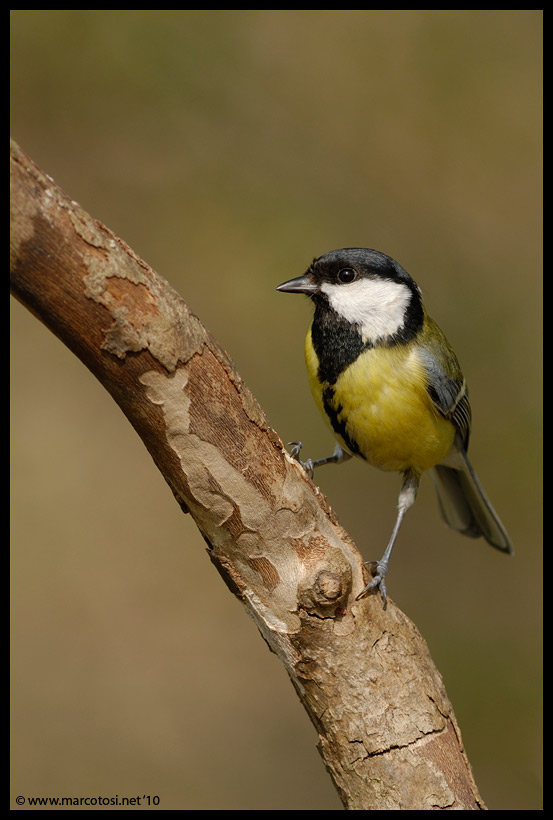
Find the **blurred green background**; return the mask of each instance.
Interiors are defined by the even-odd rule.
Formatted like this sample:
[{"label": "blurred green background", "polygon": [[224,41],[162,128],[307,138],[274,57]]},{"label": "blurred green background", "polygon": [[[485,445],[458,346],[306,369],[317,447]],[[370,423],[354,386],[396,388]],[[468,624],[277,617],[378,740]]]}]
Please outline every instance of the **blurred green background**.
[{"label": "blurred green background", "polygon": [[[421,629],[445,681],[482,796],[490,809],[541,809],[541,70],[542,16],[540,10],[20,11],[11,12],[11,131],[21,147],[81,205],[116,232],[175,287],[231,356],[283,440],[303,439],[305,455],[327,455],[334,445],[312,402],[304,374],[303,339],[311,314],[308,300],[274,292],[275,285],[304,271],[313,257],[335,247],[364,245],[394,256],[419,281],[430,313],[448,334],[469,380],[473,410],[472,462],[516,544],[514,560],[443,528],[429,476],[403,528],[389,576],[390,595]],[[182,513],[133,429],[95,379],[36,319],[12,299],[11,435],[12,451],[12,808],[15,796],[160,796],[160,809],[342,809],[315,747],[316,735],[283,669],[212,567],[194,523]],[[380,556],[394,521],[399,478],[351,462],[319,473],[316,479],[368,561]]]}]

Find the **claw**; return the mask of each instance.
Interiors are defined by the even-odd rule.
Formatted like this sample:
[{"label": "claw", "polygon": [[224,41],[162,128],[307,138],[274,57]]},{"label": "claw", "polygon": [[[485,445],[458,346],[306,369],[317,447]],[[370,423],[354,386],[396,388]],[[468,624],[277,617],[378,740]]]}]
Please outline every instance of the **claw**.
[{"label": "claw", "polygon": [[300,441],[291,441],[293,442],[288,442],[287,446],[292,448],[290,452],[291,457],[297,460],[302,448],[303,448],[303,443]]},{"label": "claw", "polygon": [[310,478],[313,479],[314,467],[313,461],[312,459],[308,459],[304,462],[299,462]]},{"label": "claw", "polygon": [[370,583],[356,596],[356,600],[358,600],[365,596],[368,592],[374,589],[379,589],[385,609],[387,605],[387,590],[385,581],[385,577],[388,567],[387,563],[381,562],[369,562],[372,572],[377,571]]},{"label": "claw", "polygon": [[301,441],[292,441],[294,442],[289,442],[287,446],[291,448],[290,453],[291,457],[298,461],[298,462],[306,472],[310,478],[313,478],[314,464],[312,459],[307,459],[304,463],[299,457],[303,444]]}]

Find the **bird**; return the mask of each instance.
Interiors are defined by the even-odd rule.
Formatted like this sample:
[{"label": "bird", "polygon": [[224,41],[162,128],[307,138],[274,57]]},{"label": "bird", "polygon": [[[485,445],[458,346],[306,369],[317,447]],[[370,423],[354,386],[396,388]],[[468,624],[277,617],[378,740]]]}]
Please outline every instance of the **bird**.
[{"label": "bird", "polygon": [[276,291],[305,294],[314,303],[314,316],[305,339],[305,356],[309,386],[316,404],[337,441],[333,454],[322,459],[301,461],[302,442],[290,442],[291,452],[312,479],[315,468],[332,463],[339,464],[355,456],[382,470],[401,473],[402,479],[393,531],[380,561],[372,562],[373,578],[357,596],[357,600],[377,589],[387,607],[387,575],[392,551],[405,515],[415,501],[422,473],[431,472],[441,514],[448,527],[472,538],[481,537],[498,550],[512,555],[514,550],[507,531],[489,501],[467,455],[471,426],[471,413],[467,385],[456,356],[444,333],[426,312],[420,288],[406,270],[390,256],[370,248],[340,248],[316,257],[304,274],[278,285]]}]

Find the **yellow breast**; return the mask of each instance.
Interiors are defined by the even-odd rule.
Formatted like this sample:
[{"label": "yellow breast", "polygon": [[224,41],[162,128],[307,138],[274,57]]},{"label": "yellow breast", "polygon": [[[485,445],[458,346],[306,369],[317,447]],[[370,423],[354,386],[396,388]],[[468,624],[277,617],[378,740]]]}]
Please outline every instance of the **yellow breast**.
[{"label": "yellow breast", "polygon": [[374,347],[366,350],[341,373],[334,385],[319,384],[317,377],[318,360],[308,331],[305,348],[306,362],[310,387],[316,403],[341,445],[351,452],[359,454],[372,464],[384,470],[403,471],[410,469],[420,474],[442,460],[452,445],[455,433],[454,426],[435,409],[426,388],[426,378],[423,364],[414,347],[398,345],[387,348]]}]

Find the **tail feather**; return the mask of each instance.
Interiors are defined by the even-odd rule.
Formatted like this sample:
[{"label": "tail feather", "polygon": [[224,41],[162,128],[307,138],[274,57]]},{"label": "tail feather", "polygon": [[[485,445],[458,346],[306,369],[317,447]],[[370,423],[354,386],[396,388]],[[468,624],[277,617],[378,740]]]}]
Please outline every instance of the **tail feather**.
[{"label": "tail feather", "polygon": [[489,501],[464,451],[459,449],[453,459],[448,459],[448,464],[438,464],[432,470],[433,477],[441,513],[448,526],[470,537],[484,537],[488,543],[498,549],[511,554],[514,552],[510,539],[503,525]]}]

